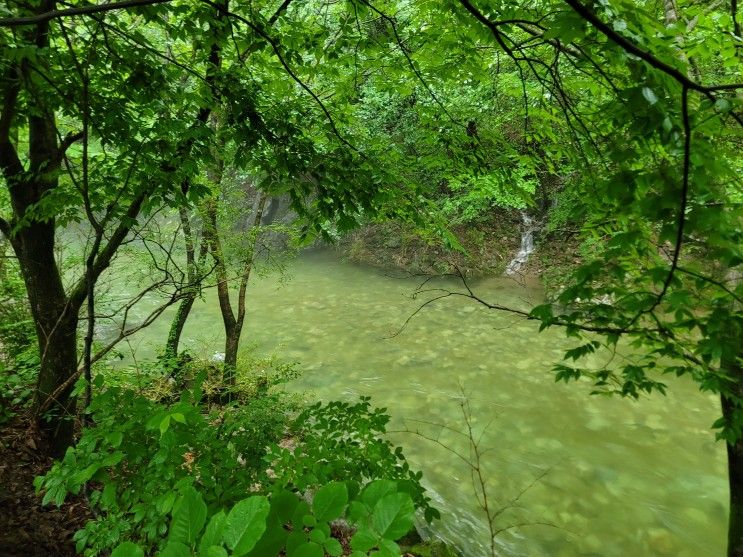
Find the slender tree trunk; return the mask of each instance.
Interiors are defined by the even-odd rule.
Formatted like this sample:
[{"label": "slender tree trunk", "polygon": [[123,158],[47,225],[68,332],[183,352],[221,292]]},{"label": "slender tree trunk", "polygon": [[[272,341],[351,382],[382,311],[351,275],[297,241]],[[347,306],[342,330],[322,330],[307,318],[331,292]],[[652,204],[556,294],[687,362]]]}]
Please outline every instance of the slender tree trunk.
[{"label": "slender tree trunk", "polygon": [[187,290],[177,309],[170,328],[165,349],[166,358],[174,360],[178,357],[180,339],[186,322],[200,290],[200,283],[199,268],[203,263],[208,250],[208,244],[205,238],[202,241],[197,261],[195,253],[195,245],[193,233],[186,208],[181,205],[179,212],[186,246]]},{"label": "slender tree trunk", "polygon": [[237,358],[241,333],[242,329],[242,324],[233,323],[230,327],[225,327],[226,338],[225,343],[225,357],[224,361],[225,377],[226,381],[231,384],[234,384],[235,380],[235,374],[237,367]]},{"label": "slender tree trunk", "polygon": [[166,358],[170,359],[174,359],[178,357],[180,339],[185,325],[196,298],[196,292],[188,292],[181,301],[178,306],[174,317],[171,324],[166,344],[165,353]]},{"label": "slender tree trunk", "polygon": [[208,201],[205,210],[205,240],[208,240],[211,254],[214,259],[217,282],[217,294],[225,331],[225,346],[224,373],[225,381],[229,384],[234,383],[240,339],[246,314],[246,292],[256,253],[260,225],[268,197],[266,193],[260,192],[252,227],[250,233],[254,234],[252,243],[248,248],[240,279],[237,303],[237,315],[233,309],[229,289],[229,281],[221,241],[217,227],[217,201],[215,197]]},{"label": "slender tree trunk", "polygon": [[[237,321],[231,305],[229,290],[229,280],[227,276],[227,269],[218,228],[217,217],[217,200],[214,196],[206,202],[204,231],[205,237],[209,244],[209,249],[214,261],[217,284],[217,295],[225,332],[225,349],[224,372],[225,381],[229,384],[234,383],[234,378],[239,340],[239,330],[236,334]],[[217,175],[211,175],[217,185],[221,180],[221,168]]]}]

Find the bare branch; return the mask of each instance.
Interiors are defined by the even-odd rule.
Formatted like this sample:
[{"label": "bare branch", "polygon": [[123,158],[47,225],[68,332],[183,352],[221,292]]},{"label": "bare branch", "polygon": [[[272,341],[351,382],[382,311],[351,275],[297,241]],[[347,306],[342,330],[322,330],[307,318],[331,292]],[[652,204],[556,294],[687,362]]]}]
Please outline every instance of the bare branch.
[{"label": "bare branch", "polygon": [[59,146],[58,151],[58,155],[60,159],[63,157],[66,151],[71,145],[80,140],[84,138],[84,132],[80,130],[80,132],[69,134],[62,139]]}]

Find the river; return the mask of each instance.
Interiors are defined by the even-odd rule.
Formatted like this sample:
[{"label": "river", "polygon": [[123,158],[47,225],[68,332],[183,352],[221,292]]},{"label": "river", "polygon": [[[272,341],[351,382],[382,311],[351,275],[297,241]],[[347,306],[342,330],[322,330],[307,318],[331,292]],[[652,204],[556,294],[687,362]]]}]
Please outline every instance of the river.
[{"label": "river", "polygon": [[[709,429],[718,411],[715,397],[699,393],[690,381],[669,377],[669,396],[655,395],[636,401],[590,396],[590,384],[556,384],[550,367],[570,344],[558,330],[539,333],[535,323],[487,309],[461,297],[446,297],[421,309],[400,332],[405,321],[428,298],[410,299],[421,279],[340,261],[331,251],[308,251],[292,264],[290,281],[279,281],[272,274],[254,279],[249,288],[249,312],[243,343],[254,343],[259,351],[302,363],[303,376],[290,387],[324,399],[371,396],[374,405],[389,408],[393,430],[417,430],[467,454],[467,443],[445,428],[464,429],[460,403],[464,392],[471,407],[476,433],[484,430],[482,468],[487,479],[490,504],[497,508],[519,499],[497,519],[499,554],[510,556],[640,556],[715,557],[724,555],[727,513],[724,447]],[[424,478],[444,518],[434,525],[434,534],[456,544],[466,556],[485,556],[488,539],[484,518],[477,508],[468,467],[441,446],[412,433],[393,433],[392,440],[403,446],[412,465],[424,471]],[[208,296],[206,302],[197,302],[185,331],[184,346],[205,357],[221,349],[221,320],[215,298]],[[540,291],[509,278],[492,278],[472,282],[473,288],[485,299],[525,308],[540,299]],[[165,340],[168,323],[165,318],[132,341],[140,357],[153,353],[147,339]],[[426,287],[457,288],[456,281],[441,280]]]}]

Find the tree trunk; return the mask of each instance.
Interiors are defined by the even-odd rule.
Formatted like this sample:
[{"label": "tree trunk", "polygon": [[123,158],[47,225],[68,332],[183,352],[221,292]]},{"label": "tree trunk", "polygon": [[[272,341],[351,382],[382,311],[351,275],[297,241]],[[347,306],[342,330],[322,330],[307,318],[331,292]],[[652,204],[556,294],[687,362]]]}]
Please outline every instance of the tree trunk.
[{"label": "tree trunk", "polygon": [[[734,381],[730,398],[721,395],[721,402],[723,417],[730,423],[739,424],[743,417],[743,331],[739,322],[734,319],[728,319],[726,325],[723,353],[720,364],[721,372]],[[727,557],[743,557],[743,439],[738,438],[734,444],[726,443],[728,462],[728,475],[730,499],[729,504],[728,545]],[[726,277],[726,282],[734,287],[741,281],[741,272],[736,270],[729,270]],[[733,312],[740,310],[740,304],[734,302],[732,306]]]},{"label": "tree trunk", "polygon": [[[728,557],[743,557],[743,441],[739,440],[734,444],[726,443],[727,452],[729,492],[728,549],[727,553]],[[722,395],[721,400],[724,418],[733,419],[736,412],[739,416],[741,412],[734,402]],[[739,364],[737,372],[741,372]]]},{"label": "tree trunk", "polygon": [[225,380],[230,384],[234,384],[237,365],[237,358],[242,327],[236,323],[229,327],[225,326],[225,332],[226,336],[225,343],[225,349],[224,372]]},{"label": "tree trunk", "polygon": [[181,206],[179,212],[186,246],[187,290],[178,307],[170,328],[165,349],[165,357],[172,360],[177,359],[180,340],[184,327],[199,291],[202,278],[199,274],[199,268],[204,261],[208,250],[208,244],[206,237],[202,239],[198,261],[196,260],[194,238],[186,208]]},{"label": "tree trunk", "polygon": [[185,325],[196,298],[196,292],[194,291],[186,294],[179,304],[174,317],[172,321],[167,340],[165,350],[165,356],[169,359],[176,359],[179,352],[179,343]]},{"label": "tree trunk", "polygon": [[41,419],[39,424],[49,440],[52,453],[56,456],[61,456],[72,441],[75,400],[69,397],[73,384],[65,385],[77,369],[77,349],[76,338],[78,318],[77,308],[71,308],[64,290],[54,255],[54,222],[32,222],[12,236],[11,241],[19,261],[37,333],[40,359],[40,367],[34,404],[36,413]]}]

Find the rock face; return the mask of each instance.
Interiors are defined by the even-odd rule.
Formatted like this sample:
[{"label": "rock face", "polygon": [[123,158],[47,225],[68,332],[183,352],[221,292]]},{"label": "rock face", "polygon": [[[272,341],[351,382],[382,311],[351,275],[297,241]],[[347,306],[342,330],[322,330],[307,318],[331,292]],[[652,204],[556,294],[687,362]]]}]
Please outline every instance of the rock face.
[{"label": "rock face", "polygon": [[264,212],[261,223],[265,225],[276,223],[288,224],[292,222],[296,219],[296,215],[291,208],[291,202],[288,195],[283,195],[276,197],[271,197]]}]

